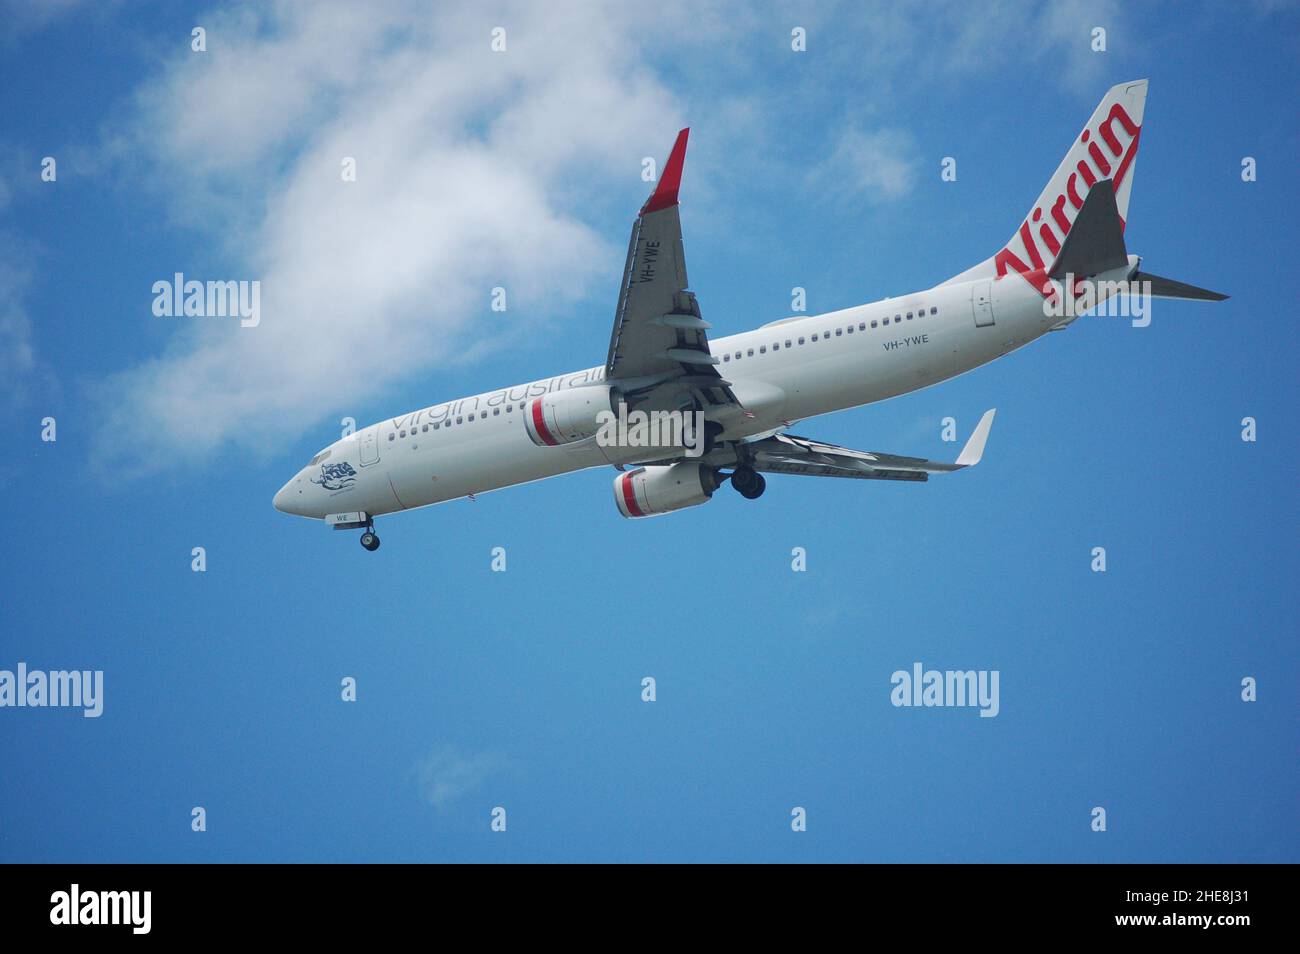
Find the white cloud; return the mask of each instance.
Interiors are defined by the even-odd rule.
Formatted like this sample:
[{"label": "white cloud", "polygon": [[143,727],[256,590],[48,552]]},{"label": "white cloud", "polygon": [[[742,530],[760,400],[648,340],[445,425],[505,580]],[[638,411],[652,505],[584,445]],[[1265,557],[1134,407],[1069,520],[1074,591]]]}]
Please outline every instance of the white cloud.
[{"label": "white cloud", "polygon": [[[1043,41],[1036,51],[1037,62],[1059,71],[1059,77],[1065,85],[1079,92],[1100,94],[1110,85],[1120,80],[1140,78],[1135,76],[1113,76],[1107,58],[1112,44],[1119,43],[1119,48],[1135,53],[1134,34],[1125,28],[1126,23],[1115,0],[1064,0],[1043,7],[1033,22]],[[1096,27],[1106,30],[1107,53],[1092,50],[1092,32]]]},{"label": "white cloud", "polygon": [[37,251],[32,241],[7,224],[17,192],[31,191],[30,184],[23,190],[19,178],[26,162],[30,170],[30,158],[6,144],[0,144],[0,402],[10,408],[21,405],[27,397],[33,374],[38,368],[33,326],[28,299],[34,275]]},{"label": "white cloud", "polygon": [[[88,6],[86,0],[43,0],[37,4],[26,0],[0,0],[0,42],[11,42],[40,31],[75,12],[84,14]],[[88,5],[93,10],[106,4]]]},{"label": "white cloud", "polygon": [[899,199],[909,192],[915,179],[918,160],[912,137],[904,131],[890,128],[866,131],[850,126],[841,133],[830,155],[811,172],[812,183],[829,198],[859,197],[872,201]]},{"label": "white cloud", "polygon": [[421,796],[439,811],[445,810],[454,802],[480,788],[489,777],[504,770],[507,766],[505,760],[496,755],[486,753],[478,754],[465,753],[453,746],[445,746],[436,750],[416,766],[417,781]]},{"label": "white cloud", "polygon": [[26,383],[36,368],[31,319],[25,300],[26,292],[31,280],[31,266],[28,257],[14,235],[7,231],[0,229],[0,383],[1,393],[9,404],[19,403],[23,396]]}]

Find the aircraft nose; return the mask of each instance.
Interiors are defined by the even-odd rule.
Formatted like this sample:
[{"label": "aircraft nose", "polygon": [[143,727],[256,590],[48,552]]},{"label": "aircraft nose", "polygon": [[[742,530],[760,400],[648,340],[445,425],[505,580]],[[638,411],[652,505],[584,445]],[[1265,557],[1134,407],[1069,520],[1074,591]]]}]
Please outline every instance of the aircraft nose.
[{"label": "aircraft nose", "polygon": [[273,506],[277,511],[286,512],[293,481],[291,480],[276,492],[273,498]]},{"label": "aircraft nose", "polygon": [[302,490],[299,476],[291,479],[274,495],[272,503],[275,509],[285,513],[300,515],[304,513],[302,502]]}]

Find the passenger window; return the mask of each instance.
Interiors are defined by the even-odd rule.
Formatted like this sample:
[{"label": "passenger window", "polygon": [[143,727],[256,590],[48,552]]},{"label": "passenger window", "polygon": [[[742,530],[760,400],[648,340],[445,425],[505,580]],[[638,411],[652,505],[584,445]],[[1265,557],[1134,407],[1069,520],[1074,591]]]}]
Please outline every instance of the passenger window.
[{"label": "passenger window", "polygon": [[906,319],[908,320],[912,320],[913,318],[913,314],[912,312],[908,312],[907,314],[906,312]]},{"label": "passenger window", "polygon": [[819,340],[819,336],[817,334],[813,334],[811,337],[811,341],[815,342]]},{"label": "passenger window", "polygon": [[486,410],[480,413],[480,419],[485,419],[488,415]]},{"label": "passenger window", "polygon": [[870,327],[874,329],[878,326],[878,324],[877,320],[872,320],[870,323]]},{"label": "passenger window", "polygon": [[859,322],[858,329],[860,332],[866,330],[866,322]]},{"label": "passenger window", "polygon": [[729,362],[731,359],[731,354],[727,354],[722,357],[724,362]]},{"label": "passenger window", "polygon": [[931,307],[930,311],[930,315],[932,315],[932,316],[937,314],[937,307]]},{"label": "passenger window", "polygon": [[493,416],[499,416],[500,414],[500,408],[498,407],[493,410]]},{"label": "passenger window", "polygon": [[747,355],[749,356],[753,356],[754,354],[754,349],[751,348],[747,350]]},{"label": "passenger window", "polygon": [[785,347],[788,348],[792,347],[792,342],[788,338],[785,342]]},{"label": "passenger window", "polygon": [[394,433],[390,433],[388,437],[388,439],[391,443],[395,438],[395,434]]},{"label": "passenger window", "polygon": [[463,416],[458,416],[455,420],[456,424],[460,425],[463,421]]},{"label": "passenger window", "polygon": [[837,328],[835,331],[835,335],[838,336],[842,336],[843,332],[842,333],[842,329]]},{"label": "passenger window", "polygon": [[887,326],[890,324],[890,320],[888,316],[883,319],[883,324]]},{"label": "passenger window", "polygon": [[759,350],[761,355],[767,352],[767,347],[765,346],[761,346]]},{"label": "passenger window", "polygon": [[805,338],[801,336],[797,340],[799,345],[804,345],[805,343]]}]

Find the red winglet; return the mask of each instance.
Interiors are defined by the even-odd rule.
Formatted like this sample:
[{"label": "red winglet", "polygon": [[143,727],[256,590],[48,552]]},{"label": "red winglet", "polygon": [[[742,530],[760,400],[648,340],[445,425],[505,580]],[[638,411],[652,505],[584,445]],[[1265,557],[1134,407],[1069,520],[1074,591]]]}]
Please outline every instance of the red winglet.
[{"label": "red winglet", "polygon": [[667,208],[677,204],[689,128],[680,130],[654,192],[641,209],[641,215]]}]

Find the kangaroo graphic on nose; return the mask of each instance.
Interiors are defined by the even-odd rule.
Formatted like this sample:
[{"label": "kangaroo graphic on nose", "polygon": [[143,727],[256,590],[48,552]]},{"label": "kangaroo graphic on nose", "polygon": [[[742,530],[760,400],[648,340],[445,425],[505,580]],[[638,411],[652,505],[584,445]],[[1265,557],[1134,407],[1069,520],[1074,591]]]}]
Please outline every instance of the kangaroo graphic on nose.
[{"label": "kangaroo graphic on nose", "polygon": [[356,472],[351,465],[345,462],[341,462],[330,465],[321,465],[321,474],[319,478],[311,478],[311,482],[318,484],[328,490],[340,490],[350,488],[356,481]]}]

